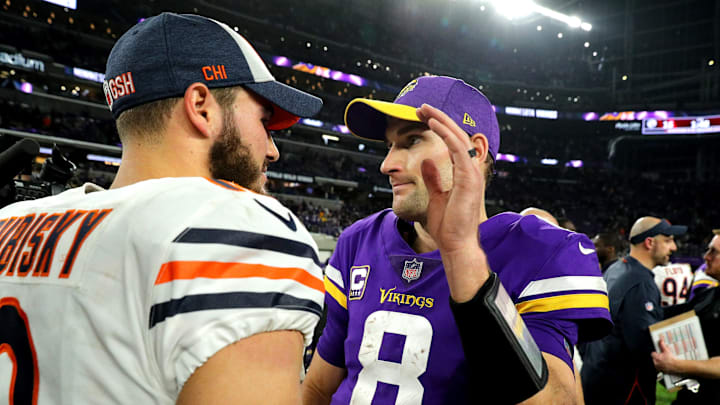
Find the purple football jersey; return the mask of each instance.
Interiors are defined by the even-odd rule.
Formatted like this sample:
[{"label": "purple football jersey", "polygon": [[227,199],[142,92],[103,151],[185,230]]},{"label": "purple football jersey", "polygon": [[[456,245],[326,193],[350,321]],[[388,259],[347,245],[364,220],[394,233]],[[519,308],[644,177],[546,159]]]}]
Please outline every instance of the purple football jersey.
[{"label": "purple football jersey", "polygon": [[[402,237],[398,226],[404,224],[388,209],[356,222],[340,236],[334,253],[326,269],[326,288],[327,322],[317,348],[319,355],[334,366],[346,368],[348,373],[333,397],[332,404],[460,404],[472,402],[466,398],[466,367],[493,367],[487,364],[466,365],[460,338],[449,304],[449,290],[438,250],[417,255]],[[480,226],[481,243],[486,252],[491,269],[497,273],[541,351],[552,354],[566,361],[571,368],[571,348],[579,339],[592,339],[606,334],[611,327],[606,288],[592,244],[586,236],[555,227],[533,216],[505,213],[493,217]],[[492,342],[477,342],[486,345],[492,351]]]}]

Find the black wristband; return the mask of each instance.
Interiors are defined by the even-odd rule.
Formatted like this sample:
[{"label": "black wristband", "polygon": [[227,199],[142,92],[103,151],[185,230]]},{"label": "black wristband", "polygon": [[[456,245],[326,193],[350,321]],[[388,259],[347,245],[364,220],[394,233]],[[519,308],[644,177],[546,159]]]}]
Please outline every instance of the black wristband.
[{"label": "black wristband", "polygon": [[540,391],[547,383],[548,369],[540,351],[496,274],[491,272],[490,277],[471,300],[463,303],[457,303],[450,299],[450,304],[460,335],[467,362],[468,382],[471,397],[479,396],[478,387],[489,387],[500,394],[493,404],[516,404],[525,400]]}]

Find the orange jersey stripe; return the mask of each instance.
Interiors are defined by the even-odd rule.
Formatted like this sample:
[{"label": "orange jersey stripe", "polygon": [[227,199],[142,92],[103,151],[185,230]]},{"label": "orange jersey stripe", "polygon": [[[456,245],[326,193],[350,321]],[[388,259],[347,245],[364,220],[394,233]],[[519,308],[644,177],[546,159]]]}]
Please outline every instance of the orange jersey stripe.
[{"label": "orange jersey stripe", "polygon": [[205,177],[204,176],[205,179],[214,184],[224,188],[233,189],[239,191],[251,191],[233,182],[225,180],[221,180],[219,181],[216,179]]},{"label": "orange jersey stripe", "polygon": [[275,267],[258,264],[194,261],[173,261],[162,265],[155,283],[157,285],[177,280],[187,280],[197,278],[210,278],[214,279],[227,278],[239,278],[258,277],[270,279],[290,279],[323,293],[325,292],[323,281],[314,277],[301,268],[287,268]]}]

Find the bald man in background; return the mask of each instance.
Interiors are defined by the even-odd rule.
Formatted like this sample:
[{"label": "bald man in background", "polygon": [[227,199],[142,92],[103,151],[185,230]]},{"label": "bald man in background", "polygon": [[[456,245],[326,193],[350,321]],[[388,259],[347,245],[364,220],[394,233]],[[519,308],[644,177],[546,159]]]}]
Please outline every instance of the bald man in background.
[{"label": "bald man in background", "polygon": [[560,226],[557,220],[551,213],[546,210],[534,207],[528,207],[520,212],[519,214],[525,216],[530,215],[534,215],[539,218],[543,220],[556,226]]},{"label": "bald man in background", "polygon": [[660,299],[660,293],[655,283],[652,270],[655,266],[668,264],[672,254],[677,248],[674,237],[685,233],[688,227],[671,225],[667,220],[653,217],[642,217],[635,222],[630,231],[630,254],[609,267],[603,276],[607,282],[611,316],[615,326],[610,334],[600,340],[588,343],[583,353],[582,381],[586,404],[619,405],[632,405],[637,404],[650,405],[655,403],[656,372],[651,355],[654,349],[648,329],[649,325],[664,319]]}]

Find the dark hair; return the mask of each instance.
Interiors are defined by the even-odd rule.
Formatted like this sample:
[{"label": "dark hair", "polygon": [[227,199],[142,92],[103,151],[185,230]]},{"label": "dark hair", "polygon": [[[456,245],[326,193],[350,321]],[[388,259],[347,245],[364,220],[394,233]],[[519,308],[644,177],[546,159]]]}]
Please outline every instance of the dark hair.
[{"label": "dark hair", "polygon": [[495,171],[494,166],[495,161],[489,153],[488,154],[485,161],[486,168],[485,169],[485,187],[487,190],[487,188],[493,179]]}]

